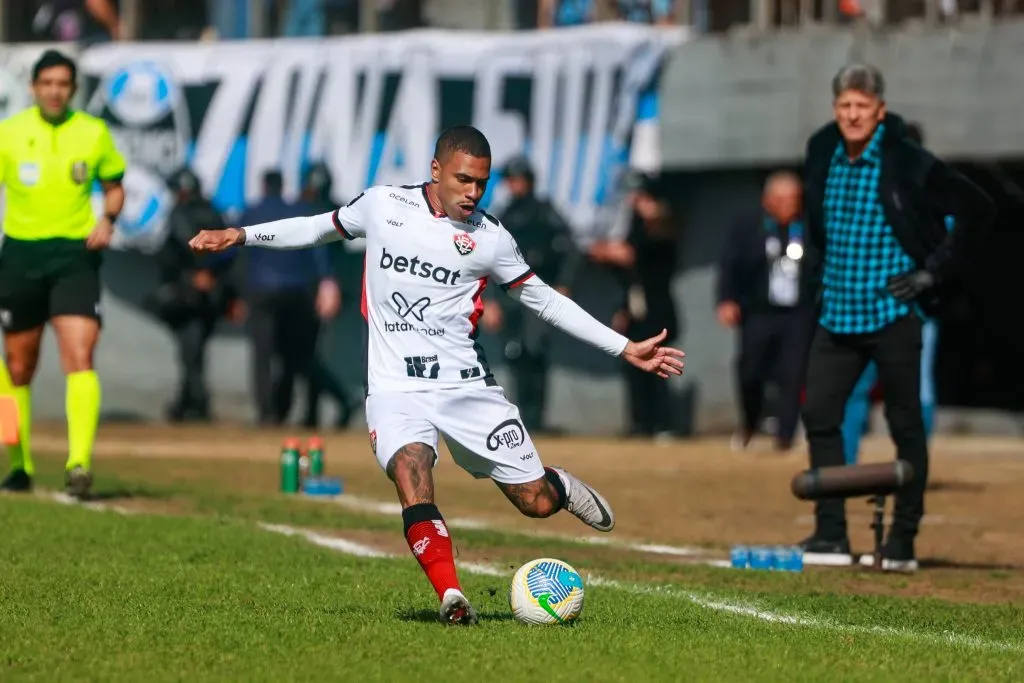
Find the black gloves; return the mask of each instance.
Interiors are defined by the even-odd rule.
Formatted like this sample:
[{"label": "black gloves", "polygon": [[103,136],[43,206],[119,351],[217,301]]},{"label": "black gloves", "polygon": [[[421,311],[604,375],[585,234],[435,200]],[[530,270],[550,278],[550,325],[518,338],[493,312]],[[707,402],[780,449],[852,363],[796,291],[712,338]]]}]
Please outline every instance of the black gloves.
[{"label": "black gloves", "polygon": [[905,302],[912,301],[936,284],[936,277],[926,270],[919,270],[890,278],[887,284],[887,291],[898,300]]}]

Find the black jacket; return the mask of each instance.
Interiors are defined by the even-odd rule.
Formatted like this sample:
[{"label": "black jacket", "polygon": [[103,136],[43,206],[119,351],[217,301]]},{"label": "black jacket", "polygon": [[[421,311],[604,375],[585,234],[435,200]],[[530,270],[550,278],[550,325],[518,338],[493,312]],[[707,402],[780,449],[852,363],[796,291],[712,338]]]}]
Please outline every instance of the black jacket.
[{"label": "black jacket", "polygon": [[[727,301],[737,302],[745,316],[753,312],[765,312],[780,309],[769,302],[768,292],[770,263],[766,253],[765,213],[762,209],[746,211],[737,217],[728,233],[720,255],[717,274],[716,303],[720,304]],[[810,253],[800,260],[800,290],[798,307],[807,308],[814,305],[816,296],[814,279],[816,272]],[[782,229],[779,236],[784,249],[788,239],[788,231]]]},{"label": "black jacket", "polygon": [[[879,192],[886,220],[900,244],[920,269],[926,269],[936,277],[938,286],[927,292],[919,303],[926,311],[934,313],[940,307],[942,296],[951,286],[965,255],[964,243],[967,233],[987,229],[994,217],[994,203],[980,188],[908,137],[905,122],[896,114],[887,114],[882,149],[882,163]],[[819,283],[824,253],[827,247],[824,220],[825,189],[832,157],[841,138],[837,124],[831,122],[812,135],[807,144],[804,169],[805,203],[809,247],[815,252],[815,281]],[[949,215],[955,216],[954,230],[947,231],[944,218]]]},{"label": "black jacket", "polygon": [[[148,307],[158,318],[171,325],[182,323],[196,316],[218,315],[226,308],[228,301],[236,296],[235,254],[231,252],[200,255],[194,253],[187,244],[201,229],[219,229],[224,227],[223,219],[214,206],[206,199],[196,198],[188,202],[176,204],[168,218],[168,232],[166,241],[156,256],[161,286],[148,298]],[[200,270],[209,270],[217,282],[216,288],[208,293],[196,291],[192,284],[193,275]]]},{"label": "black jacket", "polygon": [[514,198],[502,212],[500,218],[503,225],[514,237],[526,261],[537,276],[553,287],[562,286],[571,288],[582,263],[582,256],[574,244],[570,228],[563,218],[550,202],[532,195]]}]

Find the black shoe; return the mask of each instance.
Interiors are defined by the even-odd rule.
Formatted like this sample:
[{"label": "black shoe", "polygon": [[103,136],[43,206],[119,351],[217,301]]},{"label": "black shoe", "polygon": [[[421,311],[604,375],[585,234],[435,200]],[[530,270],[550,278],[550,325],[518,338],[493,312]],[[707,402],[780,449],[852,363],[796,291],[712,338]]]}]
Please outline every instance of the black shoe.
[{"label": "black shoe", "polygon": [[803,540],[798,544],[803,552],[803,562],[807,565],[830,566],[849,566],[853,564],[853,558],[850,551],[850,545],[847,538],[835,539],[822,538],[815,535]]},{"label": "black shoe", "polygon": [[[914,552],[914,543],[912,539],[906,539],[895,536],[891,534],[882,548],[881,570],[891,572],[914,573],[920,568]],[[873,553],[861,555],[859,562],[861,566],[870,567],[875,567],[875,557]]]},{"label": "black shoe", "polygon": [[0,492],[9,492],[26,493],[32,491],[32,478],[22,469],[17,469],[11,471],[5,479],[0,484]]},{"label": "black shoe", "polygon": [[87,498],[92,484],[92,474],[80,466],[76,466],[65,472],[65,478],[66,494],[74,498],[81,499]]}]

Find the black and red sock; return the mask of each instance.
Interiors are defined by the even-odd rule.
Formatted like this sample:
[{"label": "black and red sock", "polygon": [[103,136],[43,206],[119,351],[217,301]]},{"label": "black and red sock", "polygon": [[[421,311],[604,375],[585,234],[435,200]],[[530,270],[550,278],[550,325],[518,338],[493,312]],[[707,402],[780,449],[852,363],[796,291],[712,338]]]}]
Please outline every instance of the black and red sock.
[{"label": "black and red sock", "polygon": [[453,588],[461,591],[454,562],[453,548],[447,527],[437,507],[431,503],[415,504],[402,511],[406,539],[411,550],[437,593],[438,597],[443,599],[445,591]]}]

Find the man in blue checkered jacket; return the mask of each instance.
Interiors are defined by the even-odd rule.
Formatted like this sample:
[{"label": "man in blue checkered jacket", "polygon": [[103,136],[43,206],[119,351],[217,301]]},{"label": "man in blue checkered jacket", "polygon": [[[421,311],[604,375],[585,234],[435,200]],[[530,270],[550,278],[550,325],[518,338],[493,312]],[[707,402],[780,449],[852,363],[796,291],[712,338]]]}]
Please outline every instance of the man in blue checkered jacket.
[{"label": "man in blue checkered jacket", "polygon": [[[916,473],[913,482],[897,497],[892,524],[883,547],[882,569],[913,572],[917,567],[914,544],[921,518],[929,462],[920,395],[922,313],[935,313],[953,281],[966,233],[983,228],[992,220],[993,204],[985,193],[907,136],[905,121],[886,111],[882,74],[872,66],[854,65],[843,68],[833,80],[834,121],[815,133],[808,142],[804,169],[808,246],[819,266],[820,317],[810,352],[803,415],[813,468],[845,464],[841,427],[846,400],[870,360],[876,364],[883,390],[887,416],[898,458],[909,461]],[[817,501],[815,533],[802,543],[806,564],[852,564],[843,499]],[[946,231],[945,216],[954,216],[955,229]]]}]

